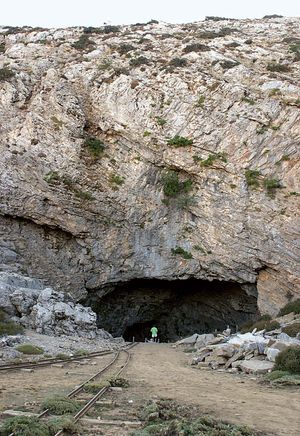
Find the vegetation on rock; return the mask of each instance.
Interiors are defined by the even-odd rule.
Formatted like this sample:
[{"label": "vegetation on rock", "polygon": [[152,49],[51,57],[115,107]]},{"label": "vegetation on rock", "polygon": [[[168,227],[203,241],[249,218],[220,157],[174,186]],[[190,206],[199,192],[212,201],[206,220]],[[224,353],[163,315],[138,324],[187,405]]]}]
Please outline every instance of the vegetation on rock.
[{"label": "vegetation on rock", "polygon": [[293,312],[296,314],[299,314],[300,312],[300,299],[296,299],[287,303],[284,307],[281,308],[278,314],[278,316],[282,316]]},{"label": "vegetation on rock", "polygon": [[0,309],[0,336],[5,335],[11,335],[22,334],[24,330],[24,328],[19,324],[15,322],[10,320],[8,316],[4,311]]},{"label": "vegetation on rock", "polygon": [[274,370],[288,371],[289,372],[293,374],[300,374],[300,346],[289,346],[278,354],[275,359],[275,363]]},{"label": "vegetation on rock", "polygon": [[8,80],[9,79],[13,77],[14,77],[15,73],[10,69],[6,67],[0,69],[0,81]]},{"label": "vegetation on rock", "polygon": [[172,249],[171,250],[172,254],[177,255],[177,254],[184,258],[184,259],[188,260],[193,258],[192,254],[181,247],[178,246]]},{"label": "vegetation on rock", "polygon": [[258,331],[262,330],[271,331],[280,328],[280,324],[276,320],[272,320],[271,316],[267,314],[265,315],[264,315],[254,322],[250,321],[242,325],[240,329],[242,333],[246,333],[255,329],[259,330]]},{"label": "vegetation on rock", "polygon": [[295,322],[295,323],[289,325],[282,328],[282,332],[283,332],[292,337],[296,337],[297,334],[300,333],[300,323]]},{"label": "vegetation on rock", "polygon": [[189,146],[193,144],[193,140],[188,138],[177,135],[173,136],[175,137],[169,139],[167,143],[169,145],[176,147],[184,147]]},{"label": "vegetation on rock", "polygon": [[268,71],[275,72],[288,72],[290,71],[290,67],[288,65],[276,63],[269,63],[267,66]]}]

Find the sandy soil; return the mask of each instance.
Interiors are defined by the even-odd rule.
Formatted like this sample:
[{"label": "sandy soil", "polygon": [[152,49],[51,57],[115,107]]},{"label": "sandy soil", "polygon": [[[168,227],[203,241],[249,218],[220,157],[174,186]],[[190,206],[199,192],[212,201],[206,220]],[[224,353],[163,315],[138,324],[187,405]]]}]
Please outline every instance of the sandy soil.
[{"label": "sandy soil", "polygon": [[[300,434],[300,390],[296,388],[274,388],[259,384],[255,378],[243,375],[235,375],[228,373],[196,368],[188,365],[189,356],[167,344],[141,344],[132,349],[133,357],[124,375],[130,382],[130,387],[118,396],[120,403],[122,415],[124,415],[124,405],[127,404],[127,415],[131,414],[128,409],[131,403],[132,412],[136,412],[139,405],[144,404],[146,400],[155,397],[170,398],[190,406],[199,406],[199,413],[208,413],[217,418],[238,424],[246,424],[260,431],[265,435],[276,435],[295,436]],[[26,409],[36,411],[38,406],[42,399],[54,393],[66,393],[103,367],[110,360],[112,356],[105,356],[100,358],[88,360],[83,364],[67,364],[62,368],[52,367],[38,369],[31,373],[26,372],[0,373],[0,410],[22,408],[26,403]],[[124,431],[119,434],[125,435],[130,434]]]}]

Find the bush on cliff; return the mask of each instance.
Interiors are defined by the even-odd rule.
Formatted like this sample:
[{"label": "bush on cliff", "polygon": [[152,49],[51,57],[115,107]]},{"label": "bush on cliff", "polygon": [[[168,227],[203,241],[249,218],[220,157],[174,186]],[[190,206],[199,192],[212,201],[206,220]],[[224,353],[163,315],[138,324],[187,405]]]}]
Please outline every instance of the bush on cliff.
[{"label": "bush on cliff", "polygon": [[285,307],[281,308],[278,314],[278,316],[282,316],[293,312],[296,314],[299,314],[300,312],[300,299],[295,299],[297,300],[291,301],[284,306]]},{"label": "bush on cliff", "polygon": [[291,324],[283,328],[282,327],[282,332],[283,332],[292,337],[296,337],[296,336],[300,331],[300,323],[293,323],[295,324]]}]

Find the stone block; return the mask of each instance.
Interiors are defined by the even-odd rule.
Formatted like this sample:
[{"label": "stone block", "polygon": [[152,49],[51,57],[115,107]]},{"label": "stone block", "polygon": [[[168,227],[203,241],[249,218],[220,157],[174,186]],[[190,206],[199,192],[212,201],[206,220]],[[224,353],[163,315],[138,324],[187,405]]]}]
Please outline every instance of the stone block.
[{"label": "stone block", "polygon": [[264,360],[251,359],[251,360],[246,361],[242,361],[239,366],[242,370],[242,371],[246,373],[259,374],[264,374],[272,370],[272,369],[275,363]]}]

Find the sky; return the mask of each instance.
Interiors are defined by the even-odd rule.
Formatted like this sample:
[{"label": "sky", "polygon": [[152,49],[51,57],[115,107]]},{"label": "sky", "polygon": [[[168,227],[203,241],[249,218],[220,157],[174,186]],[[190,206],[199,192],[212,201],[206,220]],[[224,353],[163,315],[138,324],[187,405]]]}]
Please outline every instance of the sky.
[{"label": "sky", "polygon": [[114,24],[132,24],[138,22],[146,22],[152,19],[173,23],[179,23],[199,21],[210,15],[237,18],[260,18],[268,14],[276,14],[286,16],[300,16],[300,0],[294,0],[164,0],[8,0],[1,6],[0,25],[21,26],[25,25],[47,27],[88,26],[100,26],[105,23]]}]

